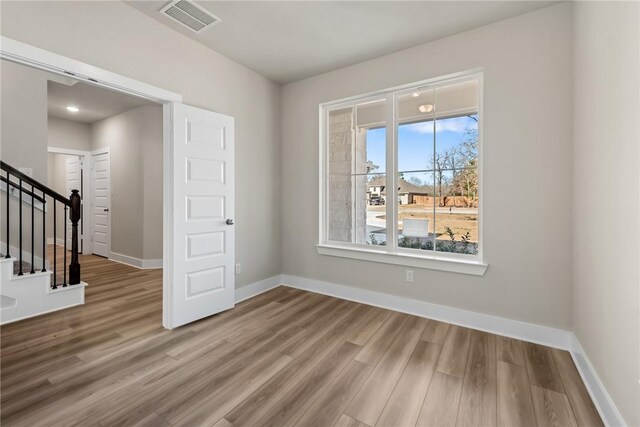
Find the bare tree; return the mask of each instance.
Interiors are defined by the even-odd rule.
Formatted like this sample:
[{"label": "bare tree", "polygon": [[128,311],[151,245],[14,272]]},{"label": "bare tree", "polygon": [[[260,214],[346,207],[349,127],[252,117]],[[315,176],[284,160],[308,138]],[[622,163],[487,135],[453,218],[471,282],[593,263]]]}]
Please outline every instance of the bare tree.
[{"label": "bare tree", "polygon": [[443,186],[447,185],[448,181],[445,172],[452,167],[451,166],[454,161],[454,149],[448,149],[442,152],[436,152],[434,157],[429,162],[429,168],[434,170],[437,190],[437,196],[439,199],[439,205],[443,207]]},{"label": "bare tree", "polygon": [[423,181],[419,178],[415,176],[412,176],[408,178],[408,182],[417,186],[423,186]]},{"label": "bare tree", "polygon": [[[440,206],[444,206],[446,202],[443,197],[451,195],[462,195],[467,197],[473,201],[477,198],[477,184],[478,130],[476,126],[466,128],[460,144],[456,147],[450,148],[441,152],[436,152],[433,158],[429,160],[428,168],[434,170],[435,176],[435,184]],[[468,116],[468,118],[478,122],[477,116]],[[452,178],[450,183],[447,174],[450,170],[452,174]]]},{"label": "bare tree", "polygon": [[[454,180],[452,185],[456,193],[468,198],[472,206],[477,198],[478,188],[477,163],[478,149],[478,129],[477,128],[467,128],[464,135],[461,143],[457,148],[455,153],[456,161],[454,162],[459,170],[454,175]],[[476,116],[469,116],[469,117],[477,122]]]},{"label": "bare tree", "polygon": [[367,182],[371,182],[378,178],[378,175],[374,174],[376,170],[379,169],[379,166],[374,164],[371,160],[367,160],[366,163],[365,167],[366,171],[367,174],[373,174],[375,175],[367,175],[367,178],[366,177]]}]

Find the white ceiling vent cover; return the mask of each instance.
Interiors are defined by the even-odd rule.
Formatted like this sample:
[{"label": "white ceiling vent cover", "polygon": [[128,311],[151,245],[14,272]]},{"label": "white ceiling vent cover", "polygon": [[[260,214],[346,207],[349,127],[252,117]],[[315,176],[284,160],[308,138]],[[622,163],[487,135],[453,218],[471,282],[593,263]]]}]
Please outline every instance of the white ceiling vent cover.
[{"label": "white ceiling vent cover", "polygon": [[176,22],[184,26],[197,33],[199,33],[221,21],[222,20],[202,7],[190,0],[174,0],[162,8],[160,12]]}]

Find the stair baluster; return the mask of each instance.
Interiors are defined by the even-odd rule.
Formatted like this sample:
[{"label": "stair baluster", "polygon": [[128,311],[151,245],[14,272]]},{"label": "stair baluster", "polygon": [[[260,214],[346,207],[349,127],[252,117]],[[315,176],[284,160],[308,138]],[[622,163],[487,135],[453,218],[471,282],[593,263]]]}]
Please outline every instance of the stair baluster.
[{"label": "stair baluster", "polygon": [[23,275],[23,253],[22,249],[23,235],[23,220],[22,205],[23,201],[22,198],[23,190],[22,177],[19,180],[19,270],[20,268],[18,275],[21,276]]},{"label": "stair baluster", "polygon": [[57,228],[56,211],[56,199],[53,199],[53,257],[53,284],[52,288],[57,290],[57,258],[56,254],[57,242],[57,237],[56,232]]},{"label": "stair baluster", "polygon": [[9,212],[10,196],[10,175],[7,171],[6,201],[6,250],[7,252],[5,258],[10,258],[10,222],[9,218],[10,218]]},{"label": "stair baluster", "polygon": [[67,216],[68,208],[65,204],[64,209],[64,243],[63,250],[64,248],[63,257],[63,282],[62,286],[65,287],[67,286]]},{"label": "stair baluster", "polygon": [[[47,230],[46,226],[47,216],[47,196],[53,200],[53,204],[49,204],[53,210],[53,281],[51,285],[53,289],[57,289],[57,202],[62,203],[64,210],[63,278],[62,285],[64,287],[81,283],[79,256],[79,231],[78,226],[82,216],[81,197],[78,190],[73,190],[67,198],[17,169],[0,160],[0,168],[5,175],[0,176],[0,180],[6,183],[6,200],[7,204],[6,213],[7,220],[6,227],[7,232],[6,243],[6,258],[11,258],[10,243],[11,223],[10,219],[11,213],[10,203],[11,195],[18,191],[18,230],[19,236],[18,249],[20,254],[16,255],[18,267],[17,275],[22,276],[27,269],[25,264],[23,250],[24,232],[24,213],[29,221],[28,213],[23,212],[23,203],[31,201],[31,256],[30,275],[39,272],[47,272]],[[42,208],[42,267],[36,271],[35,260],[36,243],[35,235],[36,229],[35,224],[36,218],[35,205],[37,201]],[[71,262],[67,265],[67,247],[71,245]],[[71,228],[71,243],[67,242],[69,225]],[[30,199],[24,199],[25,193]],[[37,190],[42,195],[36,194]]]},{"label": "stair baluster", "polygon": [[42,262],[42,267],[41,272],[46,272],[46,249],[47,251],[46,239],[46,195],[43,190],[42,195],[43,202],[42,205]]},{"label": "stair baluster", "polygon": [[35,189],[33,185],[31,185],[31,267],[30,274],[35,274],[35,265],[34,267],[35,261],[35,204],[34,193]]}]

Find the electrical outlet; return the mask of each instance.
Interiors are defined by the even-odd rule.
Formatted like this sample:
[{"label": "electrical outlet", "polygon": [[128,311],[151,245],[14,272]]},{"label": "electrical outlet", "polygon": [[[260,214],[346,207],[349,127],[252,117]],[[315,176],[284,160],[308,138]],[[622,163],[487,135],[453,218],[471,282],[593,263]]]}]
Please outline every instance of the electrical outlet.
[{"label": "electrical outlet", "polygon": [[235,273],[236,275],[240,275],[241,271],[241,264],[239,263],[238,262],[235,266]]},{"label": "electrical outlet", "polygon": [[415,282],[414,281],[414,274],[413,270],[406,270],[406,282],[411,283]]}]

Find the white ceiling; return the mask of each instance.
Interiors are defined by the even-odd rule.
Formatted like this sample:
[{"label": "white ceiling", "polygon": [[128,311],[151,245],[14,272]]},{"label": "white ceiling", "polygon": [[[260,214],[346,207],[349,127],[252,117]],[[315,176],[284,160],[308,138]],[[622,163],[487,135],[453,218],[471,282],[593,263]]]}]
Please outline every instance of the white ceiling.
[{"label": "white ceiling", "polygon": [[139,0],[126,3],[160,22],[279,83],[291,82],[441,38],[541,8],[556,2],[547,1],[295,1],[196,1],[202,6],[221,18],[222,22],[198,35],[157,12],[170,1]]},{"label": "white ceiling", "polygon": [[[143,105],[153,105],[152,103],[143,99],[111,91],[95,86],[83,83],[70,79],[66,82],[52,75],[52,78],[60,82],[48,80],[48,115],[55,117],[87,123],[92,123]],[[66,110],[66,106],[75,106],[79,108],[79,112],[73,113]]]}]

